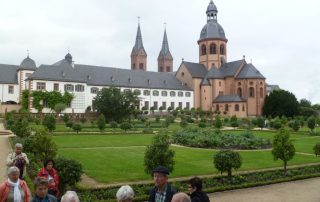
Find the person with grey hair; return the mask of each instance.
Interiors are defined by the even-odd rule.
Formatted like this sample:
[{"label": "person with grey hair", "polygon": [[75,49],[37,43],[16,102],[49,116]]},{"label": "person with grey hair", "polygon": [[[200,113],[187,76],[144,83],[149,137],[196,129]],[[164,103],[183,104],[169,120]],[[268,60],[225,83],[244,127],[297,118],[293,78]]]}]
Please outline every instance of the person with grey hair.
[{"label": "person with grey hair", "polygon": [[15,151],[8,154],[6,162],[8,167],[14,166],[18,167],[20,171],[20,175],[19,178],[23,180],[26,174],[26,165],[30,164],[26,154],[21,152],[23,147],[21,143],[16,143],[15,147]]},{"label": "person with grey hair", "polygon": [[173,197],[171,201],[172,202],[191,202],[191,201],[188,195],[182,192],[178,192],[180,193],[176,193]]},{"label": "person with grey hair", "polygon": [[1,184],[0,187],[0,202],[30,202],[31,200],[31,194],[29,189],[25,181],[19,179],[20,172],[18,167],[10,167],[8,170],[8,177],[7,181]]},{"label": "person with grey hair", "polygon": [[80,201],[75,191],[68,191],[62,196],[61,201],[62,202],[80,202]]},{"label": "person with grey hair", "polygon": [[132,202],[134,197],[134,192],[132,188],[130,186],[126,185],[125,186],[121,186],[118,191],[117,190],[116,197],[118,202]]}]

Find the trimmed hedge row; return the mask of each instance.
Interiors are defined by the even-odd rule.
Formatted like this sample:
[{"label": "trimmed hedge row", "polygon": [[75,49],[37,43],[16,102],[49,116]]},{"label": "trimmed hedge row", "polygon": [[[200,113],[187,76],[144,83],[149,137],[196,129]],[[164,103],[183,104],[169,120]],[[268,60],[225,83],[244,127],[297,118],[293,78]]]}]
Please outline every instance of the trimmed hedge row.
[{"label": "trimmed hedge row", "polygon": [[[203,185],[204,192],[210,193],[220,191],[224,191],[234,189],[246,188],[251,187],[278,183],[304,179],[315,177],[320,177],[320,165],[315,165],[311,166],[296,168],[288,169],[287,174],[284,174],[283,170],[260,171],[243,174],[235,175],[231,181],[225,176],[220,176],[209,178],[202,178]],[[103,201],[107,202],[116,201],[115,198],[116,193],[119,187],[109,187],[111,188],[89,189],[78,189],[77,191],[82,201]],[[146,201],[150,190],[153,186],[153,184],[142,184],[138,185],[132,185],[136,196],[134,201]],[[176,181],[171,184],[179,191],[183,191],[187,193],[188,181]]]},{"label": "trimmed hedge row", "polygon": [[233,134],[223,133],[218,130],[207,129],[193,128],[188,128],[174,133],[172,136],[172,139],[174,143],[186,146],[201,148],[207,148],[230,149],[260,149],[271,148],[271,140],[257,137],[250,131],[244,131],[240,134]]}]

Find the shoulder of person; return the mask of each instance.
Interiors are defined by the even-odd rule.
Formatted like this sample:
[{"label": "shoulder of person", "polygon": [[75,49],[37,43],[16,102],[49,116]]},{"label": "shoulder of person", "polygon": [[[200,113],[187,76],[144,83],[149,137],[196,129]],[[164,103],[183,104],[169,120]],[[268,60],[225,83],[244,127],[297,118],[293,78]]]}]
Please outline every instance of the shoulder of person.
[{"label": "shoulder of person", "polygon": [[48,194],[48,199],[49,197],[50,202],[57,202],[57,198],[55,196]]},{"label": "shoulder of person", "polygon": [[170,185],[168,185],[169,190],[170,188],[171,193],[176,194],[174,193],[178,193],[177,192],[176,188]]}]

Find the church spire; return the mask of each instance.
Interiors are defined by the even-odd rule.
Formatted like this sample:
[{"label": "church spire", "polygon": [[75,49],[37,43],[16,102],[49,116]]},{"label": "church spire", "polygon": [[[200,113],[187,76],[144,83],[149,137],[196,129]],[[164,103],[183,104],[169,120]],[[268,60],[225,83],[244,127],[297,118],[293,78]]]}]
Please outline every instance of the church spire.
[{"label": "church spire", "polygon": [[135,44],[132,50],[131,55],[131,69],[133,69],[146,70],[147,62],[147,55],[145,50],[143,46],[141,30],[140,25],[140,17],[138,17],[138,26],[136,38]]},{"label": "church spire", "polygon": [[172,68],[173,58],[170,52],[169,47],[167,35],[166,30],[166,28],[165,27],[164,33],[162,45],[162,47],[158,57],[158,71],[161,72],[172,72]]},{"label": "church spire", "polygon": [[216,22],[217,22],[217,17],[218,11],[216,6],[212,0],[211,0],[207,8],[206,15],[207,13],[207,20],[208,22],[212,20]]}]

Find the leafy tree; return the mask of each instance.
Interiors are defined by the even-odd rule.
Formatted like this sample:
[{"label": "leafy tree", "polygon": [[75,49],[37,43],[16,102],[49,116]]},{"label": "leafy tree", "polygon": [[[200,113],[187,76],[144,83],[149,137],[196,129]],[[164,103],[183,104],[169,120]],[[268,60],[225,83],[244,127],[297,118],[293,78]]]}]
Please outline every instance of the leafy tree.
[{"label": "leafy tree", "polygon": [[66,191],[66,187],[69,186],[75,186],[75,184],[81,180],[81,176],[83,173],[82,166],[80,162],[63,158],[58,158],[55,165],[57,170],[59,174],[59,189],[61,193],[64,193]]},{"label": "leafy tree", "polygon": [[29,90],[23,90],[21,99],[21,103],[22,109],[28,110],[29,106]]},{"label": "leafy tree", "polygon": [[128,122],[123,122],[122,124],[121,122],[120,128],[126,132],[128,131],[126,130],[130,130],[132,127],[132,125]]},{"label": "leafy tree", "polygon": [[144,162],[145,172],[148,174],[152,174],[152,170],[157,166],[161,165],[167,167],[171,173],[173,171],[175,162],[174,160],[175,152],[171,149],[170,148],[170,137],[167,132],[164,132],[164,131],[159,134],[157,134],[153,137],[151,145],[147,146],[146,151],[145,149]]},{"label": "leafy tree", "polygon": [[214,155],[213,163],[217,170],[221,172],[221,175],[223,172],[227,172],[228,174],[228,178],[231,179],[232,177],[232,169],[238,169],[240,168],[242,164],[242,160],[240,154],[237,152],[236,152],[229,150],[222,150],[224,151],[219,151],[218,153]]},{"label": "leafy tree", "polygon": [[73,130],[77,132],[77,135],[82,129],[82,128],[80,124],[74,124],[72,128],[73,128]]},{"label": "leafy tree", "polygon": [[54,111],[58,114],[59,114],[67,108],[67,105],[63,103],[57,103],[54,107]]},{"label": "leafy tree", "polygon": [[[14,121],[12,126],[10,126],[10,128],[15,135],[19,137],[27,137],[29,136],[31,132],[30,130],[28,121],[24,118],[21,117],[19,118],[15,121]],[[9,120],[10,125],[11,124]]]},{"label": "leafy tree", "polygon": [[273,91],[265,98],[264,105],[262,110],[264,116],[271,116],[273,117],[286,115],[284,116],[288,117],[292,117],[299,114],[299,103],[296,98],[295,95],[290,92],[283,90],[275,90],[277,91]]},{"label": "leafy tree", "polygon": [[70,121],[66,123],[66,126],[70,128],[72,128],[74,124],[72,121]]},{"label": "leafy tree", "polygon": [[290,135],[288,131],[286,129],[282,128],[274,137],[273,144],[272,153],[274,157],[274,160],[278,160],[279,159],[283,161],[284,165],[284,169],[285,175],[287,172],[287,162],[293,158],[295,154],[295,148],[291,140],[290,139]]},{"label": "leafy tree", "polygon": [[68,114],[64,114],[63,119],[64,123],[67,124],[70,120],[70,118]]},{"label": "leafy tree", "polygon": [[99,127],[100,132],[103,132],[105,130],[106,126],[106,120],[104,115],[102,113],[98,118],[97,123],[98,129]]},{"label": "leafy tree", "polygon": [[257,120],[257,126],[261,128],[261,130],[264,128],[265,120],[263,117],[258,117]]},{"label": "leafy tree", "polygon": [[316,124],[316,118],[313,116],[312,116],[308,118],[307,123],[308,127],[311,131],[312,133],[314,131]]},{"label": "leafy tree", "polygon": [[215,128],[219,129],[222,128],[222,123],[221,119],[219,115],[218,114],[215,118],[215,120],[214,124]]},{"label": "leafy tree", "polygon": [[46,129],[47,128],[50,133],[52,133],[52,131],[56,129],[56,120],[54,116],[52,115],[46,115],[43,120],[43,127],[44,125]]},{"label": "leafy tree", "polygon": [[320,155],[320,143],[317,143],[313,148],[314,152],[316,156]]},{"label": "leafy tree", "polygon": [[105,117],[107,121],[120,121],[128,119],[135,113],[136,104],[139,100],[137,94],[133,92],[129,91],[127,91],[121,92],[119,88],[111,87],[109,88],[104,88],[100,91],[98,93],[93,102],[98,112],[102,113]]},{"label": "leafy tree", "polygon": [[294,130],[295,132],[299,131],[300,127],[300,121],[296,119],[291,121],[288,123],[288,126]]},{"label": "leafy tree", "polygon": [[271,127],[277,130],[281,128],[282,126],[282,125],[281,121],[279,117],[277,117],[270,122]]},{"label": "leafy tree", "polygon": [[45,130],[37,130],[35,133],[34,137],[33,135],[32,148],[32,152],[36,157],[38,159],[42,161],[49,158],[55,158],[55,157],[57,154],[57,146],[53,140],[51,135],[50,137]]}]

